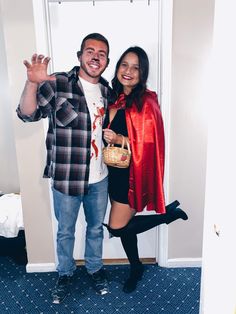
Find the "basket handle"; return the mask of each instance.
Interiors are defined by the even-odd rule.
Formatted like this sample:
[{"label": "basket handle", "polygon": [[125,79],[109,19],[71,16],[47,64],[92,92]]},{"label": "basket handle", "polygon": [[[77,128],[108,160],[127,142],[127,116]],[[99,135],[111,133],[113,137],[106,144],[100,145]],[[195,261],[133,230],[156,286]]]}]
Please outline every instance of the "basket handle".
[{"label": "basket handle", "polygon": [[129,152],[130,153],[131,153],[129,141],[128,143],[127,139],[121,134],[117,134],[121,136],[122,136],[122,144],[121,148],[125,148],[124,147],[126,143],[127,148]]}]

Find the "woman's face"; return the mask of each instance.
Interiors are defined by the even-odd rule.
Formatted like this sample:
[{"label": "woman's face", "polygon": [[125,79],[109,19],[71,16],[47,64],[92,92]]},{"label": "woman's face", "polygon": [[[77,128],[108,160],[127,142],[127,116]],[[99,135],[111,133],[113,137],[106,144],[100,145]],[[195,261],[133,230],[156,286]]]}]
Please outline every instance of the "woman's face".
[{"label": "woman's face", "polygon": [[135,53],[129,52],[131,53],[126,54],[122,60],[117,73],[117,77],[119,81],[123,86],[124,93],[127,95],[131,92],[134,87],[138,84],[139,80],[139,62],[138,57]]}]

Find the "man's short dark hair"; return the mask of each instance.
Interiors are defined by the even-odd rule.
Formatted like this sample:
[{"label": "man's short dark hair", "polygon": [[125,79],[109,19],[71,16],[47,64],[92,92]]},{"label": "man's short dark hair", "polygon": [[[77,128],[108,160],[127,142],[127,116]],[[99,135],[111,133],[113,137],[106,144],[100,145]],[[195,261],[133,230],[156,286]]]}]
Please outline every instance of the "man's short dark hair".
[{"label": "man's short dark hair", "polygon": [[77,52],[77,57],[79,58],[83,52],[85,44],[86,41],[90,39],[92,39],[104,42],[106,45],[108,49],[107,57],[109,56],[109,52],[110,48],[109,47],[109,43],[107,39],[102,35],[99,33],[92,33],[90,34],[89,34],[83,39],[81,44],[80,51]]}]

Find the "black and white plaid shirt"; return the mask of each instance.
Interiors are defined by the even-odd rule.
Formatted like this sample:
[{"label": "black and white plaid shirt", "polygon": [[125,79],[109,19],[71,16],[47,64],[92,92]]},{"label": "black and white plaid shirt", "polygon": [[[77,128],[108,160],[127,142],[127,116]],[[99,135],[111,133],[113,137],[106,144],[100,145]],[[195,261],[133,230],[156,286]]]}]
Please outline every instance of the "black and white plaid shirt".
[{"label": "black and white plaid shirt", "polygon": [[[53,179],[53,187],[57,190],[68,195],[82,195],[87,193],[88,189],[89,168],[90,162],[91,132],[91,121],[81,83],[78,78],[79,67],[75,67],[69,72],[64,72],[53,74],[57,77],[55,81],[48,81],[41,84],[38,90],[37,97],[38,109],[30,116],[26,116],[22,114],[18,105],[17,112],[19,118],[26,122],[38,121],[42,118],[49,117],[49,126],[46,140],[47,154],[47,161],[44,173],[44,177]],[[108,94],[110,89],[107,81],[101,78],[99,82],[103,99],[105,109],[106,111]]]}]

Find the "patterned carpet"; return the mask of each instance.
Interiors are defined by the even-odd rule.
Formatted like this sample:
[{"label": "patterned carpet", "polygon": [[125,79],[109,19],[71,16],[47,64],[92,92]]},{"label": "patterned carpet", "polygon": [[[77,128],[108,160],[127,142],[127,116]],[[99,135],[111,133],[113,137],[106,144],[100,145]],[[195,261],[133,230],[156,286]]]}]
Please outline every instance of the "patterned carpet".
[{"label": "patterned carpet", "polygon": [[145,313],[154,314],[199,314],[200,279],[201,273],[201,268],[162,268],[157,265],[145,265],[145,271],[143,279],[139,284],[137,290],[129,295],[122,292],[122,285],[128,273],[128,265],[121,265],[117,266],[111,265],[105,267],[108,276],[110,287],[110,293],[103,296],[97,295],[91,287],[91,283],[83,265],[77,268],[74,281],[71,287],[71,292],[64,302],[58,306],[51,303],[50,293],[57,279],[57,273],[53,272],[47,273],[33,273],[27,274],[25,270],[25,266],[15,264],[12,259],[5,257],[0,257],[0,313],[19,314],[17,313],[28,314],[58,314],[77,313],[82,314],[86,313],[103,314],[126,314],[130,313],[141,314]]}]

